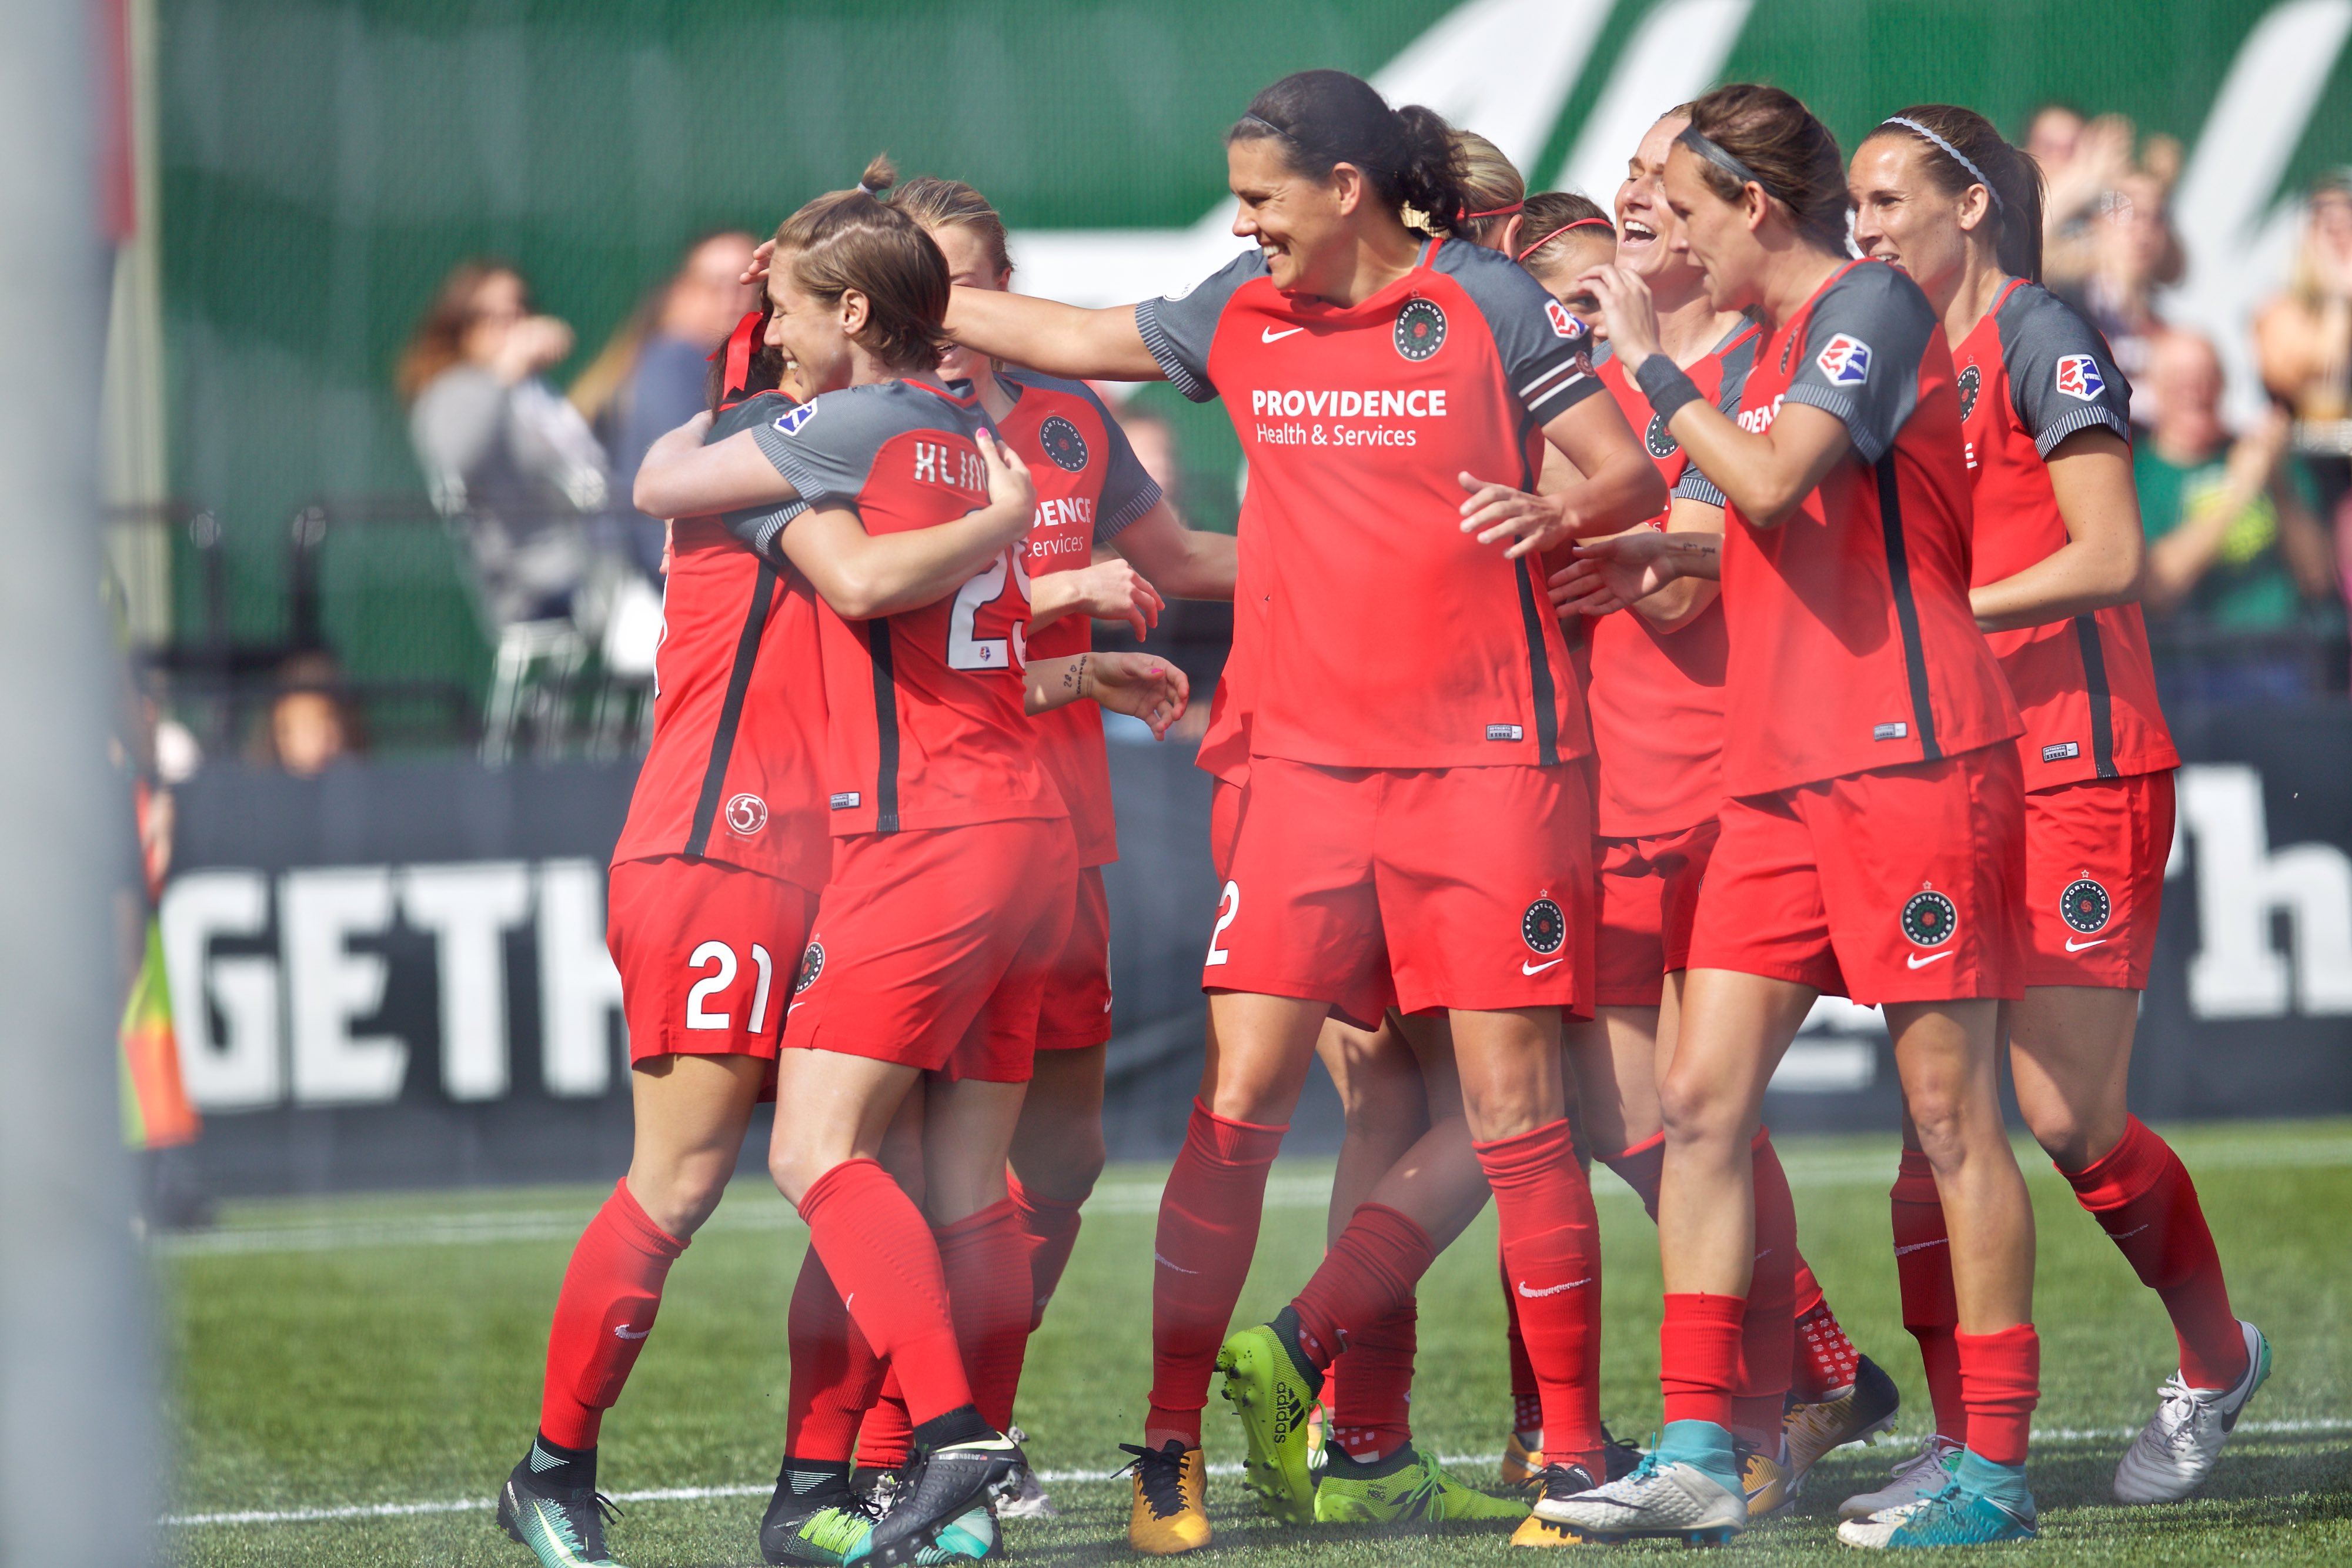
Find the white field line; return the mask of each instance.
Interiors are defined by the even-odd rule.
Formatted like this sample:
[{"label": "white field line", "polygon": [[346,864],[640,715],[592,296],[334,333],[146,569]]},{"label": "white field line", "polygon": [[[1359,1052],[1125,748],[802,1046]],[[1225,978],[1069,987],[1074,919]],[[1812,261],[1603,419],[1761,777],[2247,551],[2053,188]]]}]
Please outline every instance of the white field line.
[{"label": "white field line", "polygon": [[[160,1522],[173,1528],[309,1522],[486,1511],[495,1507],[495,1499],[470,1499],[280,1510],[257,1510],[166,1515]],[[704,1500],[769,1495],[773,1482],[659,1489],[608,1494],[619,1503]],[[2352,1420],[2242,1421],[2235,1430],[2247,1435],[2288,1435],[2352,1431]],[[2138,1428],[2075,1429],[2035,1430],[2035,1443],[2119,1442],[2137,1436]],[[1039,1471],[1039,1479],[1048,1484],[1098,1483],[1114,1479],[1125,1472],[1118,1469]],[[1451,1468],[1497,1465],[1500,1454],[1442,1454],[1440,1462]],[[1228,1462],[1210,1465],[1210,1475],[1239,1475],[1243,1466]]]},{"label": "white field line", "polygon": [[[299,1221],[230,1226],[209,1231],[155,1235],[148,1239],[150,1252],[166,1258],[246,1256],[406,1247],[435,1247],[567,1240],[577,1238],[588,1219],[586,1210],[534,1210],[483,1214],[450,1214],[377,1220]],[[2288,1167],[2315,1168],[2352,1165],[2352,1137],[2287,1136],[2199,1147],[2205,1138],[2194,1131],[2183,1138],[2192,1172]],[[1790,1153],[1782,1158],[1790,1187],[1799,1190],[1877,1186],[1893,1180],[1892,1152]],[[767,1194],[752,1194],[715,1214],[704,1228],[710,1232],[773,1232],[800,1228],[791,1207]],[[1085,1207],[1088,1216],[1139,1216],[1158,1212],[1161,1182],[1128,1179],[1101,1183]],[[1271,1210],[1317,1209],[1328,1204],[1330,1178],[1320,1175],[1276,1175],[1267,1184],[1265,1207]],[[1595,1181],[1595,1196],[1605,1200],[1632,1198],[1622,1184],[1611,1177]],[[2049,1173],[2029,1147],[2020,1156],[2030,1176]]]}]

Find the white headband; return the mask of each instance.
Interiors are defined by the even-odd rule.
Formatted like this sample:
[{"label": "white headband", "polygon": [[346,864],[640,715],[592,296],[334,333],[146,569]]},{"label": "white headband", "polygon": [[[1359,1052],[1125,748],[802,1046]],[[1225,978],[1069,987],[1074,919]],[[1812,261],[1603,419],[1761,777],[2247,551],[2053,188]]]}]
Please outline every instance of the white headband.
[{"label": "white headband", "polygon": [[1975,183],[1986,187],[1994,207],[2004,205],[2000,191],[1979,166],[1945,138],[1923,124],[1913,120],[1897,116],[1883,121],[1881,126],[1900,126],[1927,140],[1960,165]]}]

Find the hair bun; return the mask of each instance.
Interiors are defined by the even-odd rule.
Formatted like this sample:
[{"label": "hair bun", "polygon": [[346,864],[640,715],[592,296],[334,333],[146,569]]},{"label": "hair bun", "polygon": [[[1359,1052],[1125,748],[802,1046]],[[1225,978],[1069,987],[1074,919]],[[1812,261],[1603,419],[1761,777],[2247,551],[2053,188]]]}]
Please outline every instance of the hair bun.
[{"label": "hair bun", "polygon": [[868,195],[878,199],[890,191],[898,182],[898,172],[894,162],[886,152],[877,154],[866,167],[860,180],[859,189]]}]

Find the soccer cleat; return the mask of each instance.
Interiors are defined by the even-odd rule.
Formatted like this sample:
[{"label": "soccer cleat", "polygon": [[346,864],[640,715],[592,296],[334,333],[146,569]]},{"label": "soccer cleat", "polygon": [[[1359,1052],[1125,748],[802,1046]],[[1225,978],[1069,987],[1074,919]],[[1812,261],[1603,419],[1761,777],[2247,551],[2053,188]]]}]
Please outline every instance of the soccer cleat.
[{"label": "soccer cleat", "polygon": [[1381,1474],[1349,1473],[1376,1468],[1340,1461],[1326,1470],[1313,1498],[1315,1519],[1322,1523],[1391,1523],[1412,1521],[1516,1521],[1528,1516],[1527,1502],[1493,1497],[1475,1490],[1409,1444],[1380,1464]]},{"label": "soccer cleat", "polygon": [[1877,1435],[1891,1431],[1900,1406],[1900,1393],[1891,1377],[1865,1354],[1858,1357],[1853,1383],[1836,1397],[1815,1404],[1790,1403],[1784,1413],[1783,1428],[1790,1474],[1789,1493],[1793,1499],[1812,1466],[1834,1448],[1856,1441],[1874,1442]]},{"label": "soccer cleat", "polygon": [[921,1455],[909,1465],[903,1491],[874,1527],[863,1550],[850,1553],[846,1563],[870,1562],[881,1568],[933,1561],[923,1554],[958,1530],[974,1509],[985,1510],[990,1495],[1008,1484],[1020,1466],[1020,1451],[1009,1438],[992,1432],[984,1437],[947,1444]]},{"label": "soccer cleat", "polygon": [[1661,1462],[1654,1450],[1630,1476],[1562,1499],[1548,1495],[1535,1505],[1535,1516],[1574,1530],[1591,1542],[1612,1544],[1641,1538],[1677,1538],[1690,1544],[1723,1544],[1744,1530],[1748,1521],[1748,1501],[1740,1491],[1727,1488],[1696,1467],[1682,1462]]},{"label": "soccer cleat", "polygon": [[495,1519],[510,1537],[531,1551],[543,1568],[621,1568],[608,1555],[604,1540],[604,1525],[607,1518],[617,1517],[618,1510],[593,1487],[562,1490],[546,1486],[527,1458],[515,1467],[499,1497]]},{"label": "soccer cleat", "polygon": [[1527,1442],[1518,1431],[1513,1430],[1507,1436],[1500,1464],[1500,1481],[1504,1486],[1533,1491],[1540,1489],[1542,1469],[1542,1440],[1540,1431],[1530,1434],[1535,1441]]},{"label": "soccer cleat", "polygon": [[1922,1502],[1938,1494],[1949,1482],[1963,1447],[1941,1436],[1930,1434],[1913,1456],[1894,1465],[1890,1483],[1878,1490],[1850,1496],[1839,1507],[1841,1520],[1858,1520]]},{"label": "soccer cleat", "polygon": [[1318,1395],[1274,1325],[1261,1325],[1234,1333],[1221,1345],[1215,1365],[1224,1375],[1223,1394],[1242,1420],[1245,1440],[1244,1479],[1267,1515],[1286,1524],[1305,1525],[1314,1520],[1314,1479],[1308,1465],[1307,1416]]},{"label": "soccer cleat", "polygon": [[1746,1452],[1742,1460],[1742,1483],[1749,1522],[1757,1522],[1792,1511],[1796,1500],[1796,1489],[1790,1468],[1785,1463],[1785,1445],[1782,1458],[1777,1458],[1759,1449]]},{"label": "soccer cleat", "polygon": [[1171,1437],[1159,1450],[1135,1445],[1120,1445],[1121,1450],[1136,1457],[1128,1469],[1132,1474],[1134,1490],[1129,1534],[1129,1545],[1146,1555],[1174,1555],[1207,1545],[1213,1534],[1205,1508],[1205,1459],[1200,1447],[1186,1448]]},{"label": "soccer cleat", "polygon": [[2190,1389],[2177,1373],[2161,1386],[2158,1409],[2121,1459],[2113,1479],[2113,1494],[2118,1501],[2132,1504],[2176,1501],[2189,1495],[2207,1479],[2247,1403],[2271,1375],[2272,1354],[2269,1342],[2253,1324],[2240,1321],[2250,1364],[2236,1385],[2225,1390]]},{"label": "soccer cleat", "polygon": [[[1059,1512],[1026,1458],[1024,1447],[1020,1469],[1012,1490],[998,1501],[995,1511],[997,1518],[1039,1519],[1057,1517]],[[1016,1426],[1009,1429],[1006,1435],[1018,1447],[1025,1445],[1028,1436]]]},{"label": "soccer cleat", "polygon": [[[1539,1513],[1530,1513],[1513,1533],[1510,1543],[1515,1546],[1545,1547],[1589,1544],[1591,1539],[1573,1526],[1545,1518]],[[1564,1500],[1591,1490],[1592,1484],[1591,1476],[1580,1466],[1556,1464],[1545,1467],[1533,1477],[1538,1499]]]},{"label": "soccer cleat", "polygon": [[761,1523],[759,1540],[761,1559],[768,1564],[812,1564],[823,1568],[838,1568],[864,1551],[879,1512],[856,1495],[848,1482],[838,1478],[796,1492],[792,1484],[793,1470],[788,1461]]},{"label": "soccer cleat", "polygon": [[1643,1449],[1614,1437],[1604,1424],[1601,1428],[1603,1444],[1604,1481],[1621,1479],[1629,1475],[1640,1465],[1644,1457]]},{"label": "soccer cleat", "polygon": [[1904,1549],[1987,1544],[2036,1539],[2038,1524],[2030,1500],[2021,1514],[1966,1486],[1956,1477],[1933,1496],[1886,1510],[1864,1519],[1848,1519],[1839,1525],[1838,1539],[1848,1545],[1873,1549]]}]

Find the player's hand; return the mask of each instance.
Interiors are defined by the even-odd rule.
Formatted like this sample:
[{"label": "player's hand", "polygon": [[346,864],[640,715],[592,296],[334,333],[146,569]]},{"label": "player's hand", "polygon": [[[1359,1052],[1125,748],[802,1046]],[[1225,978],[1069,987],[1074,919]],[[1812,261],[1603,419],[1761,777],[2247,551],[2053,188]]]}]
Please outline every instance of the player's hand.
[{"label": "player's hand", "polygon": [[1457,481],[1471,496],[1461,505],[1462,532],[1475,534],[1480,545],[1513,540],[1505,549],[1507,559],[1516,559],[1559,542],[1575,533],[1559,499],[1524,491],[1498,482],[1484,481],[1465,471],[1457,474]]},{"label": "player's hand", "polygon": [[1592,267],[1578,277],[1577,287],[1593,295],[1615,355],[1622,361],[1630,377],[1650,355],[1660,352],[1659,327],[1654,303],[1646,281],[1633,271],[1612,263]]},{"label": "player's hand", "polygon": [[775,248],[775,239],[771,238],[757,246],[750,261],[739,278],[739,282],[746,285],[763,284],[769,273],[771,261]]},{"label": "player's hand", "polygon": [[1557,611],[1597,616],[1625,608],[1654,593],[1679,576],[1669,548],[1672,536],[1644,527],[1618,535],[1579,542],[1573,551],[1575,559],[1549,579],[1549,597]]},{"label": "player's hand", "polygon": [[1189,681],[1182,670],[1154,655],[1121,653],[1089,654],[1086,664],[1087,694],[1108,709],[1139,717],[1150,727],[1156,739],[1164,739],[1170,727],[1182,716],[1189,703]]},{"label": "player's hand", "polygon": [[991,509],[1004,511],[1009,526],[1015,517],[1019,525],[1007,535],[1006,543],[1025,537],[1034,519],[1036,499],[1033,477],[1020,455],[988,429],[975,432],[974,442],[985,472]]},{"label": "player's hand", "polygon": [[1069,609],[1099,620],[1126,621],[1141,643],[1165,606],[1161,594],[1125,559],[1112,559],[1065,573],[1055,574],[1064,591],[1072,596]]}]

